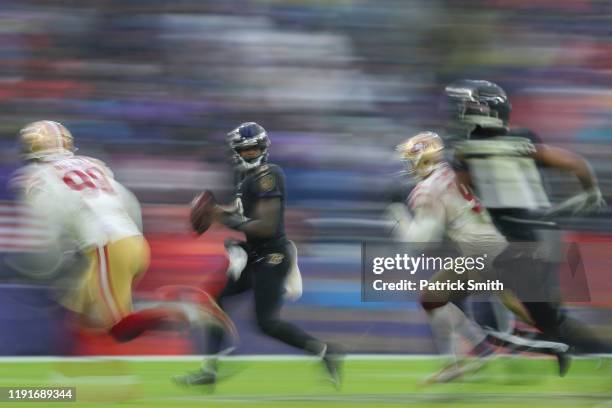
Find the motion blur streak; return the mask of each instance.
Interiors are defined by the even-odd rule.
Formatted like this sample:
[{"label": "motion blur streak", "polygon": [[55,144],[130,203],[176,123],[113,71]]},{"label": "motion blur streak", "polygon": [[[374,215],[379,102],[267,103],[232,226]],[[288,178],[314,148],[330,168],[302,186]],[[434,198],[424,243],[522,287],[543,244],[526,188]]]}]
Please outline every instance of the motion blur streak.
[{"label": "motion blur streak", "polygon": [[[393,178],[403,167],[393,156],[394,145],[426,128],[447,135],[443,86],[458,78],[486,78],[504,86],[513,105],[512,125],[533,128],[545,142],[583,154],[597,172],[604,197],[612,203],[612,40],[609,34],[612,10],[608,1],[408,0],[347,0],[331,2],[296,0],[185,0],[172,2],[124,0],[65,1],[3,0],[0,24],[0,174],[2,181],[0,213],[0,282],[0,354],[175,354],[199,352],[196,340],[165,332],[124,345],[63,341],[69,335],[59,323],[64,317],[45,294],[71,282],[59,271],[44,271],[41,265],[54,264],[47,259],[34,266],[18,267],[15,258],[47,246],[30,219],[22,222],[7,180],[20,164],[15,142],[16,131],[25,123],[46,118],[63,122],[72,131],[81,153],[102,159],[114,170],[116,179],[132,190],[142,203],[145,234],[152,247],[151,267],[135,292],[136,308],[160,300],[158,288],[171,284],[190,284],[216,293],[223,286],[226,261],[222,239],[235,234],[218,227],[197,240],[188,230],[188,203],[197,192],[211,188],[222,200],[230,196],[231,174],[224,142],[227,130],[244,121],[256,121],[269,130],[273,145],[270,160],[285,168],[288,190],[287,230],[299,247],[305,296],[286,308],[286,316],[319,336],[343,343],[351,352],[434,353],[426,317],[414,303],[360,303],[360,241],[389,239],[388,226],[380,217],[389,200],[405,196],[410,187],[406,178]],[[585,320],[610,338],[612,309],[607,250],[591,246],[581,252],[587,287],[595,301],[572,306],[571,314]],[[597,216],[559,219],[566,242],[611,244],[612,240],[612,212],[606,210]],[[230,311],[244,337],[239,353],[292,352],[253,334],[244,323],[251,312],[248,299]],[[578,191],[578,184],[565,174],[551,173],[548,177],[555,204]]]}]

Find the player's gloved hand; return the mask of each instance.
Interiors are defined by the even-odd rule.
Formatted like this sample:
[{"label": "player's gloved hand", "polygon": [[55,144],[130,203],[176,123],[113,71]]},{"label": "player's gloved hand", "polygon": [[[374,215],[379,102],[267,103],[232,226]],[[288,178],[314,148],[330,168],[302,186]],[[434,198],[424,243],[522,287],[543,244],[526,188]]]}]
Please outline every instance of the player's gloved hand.
[{"label": "player's gloved hand", "polygon": [[405,205],[400,203],[392,203],[385,209],[384,217],[392,221],[401,222],[409,222],[411,217]]},{"label": "player's gloved hand", "polygon": [[401,223],[409,223],[411,219],[411,216],[407,208],[404,204],[398,203],[391,203],[386,209],[384,213],[384,217],[389,220]]},{"label": "player's gloved hand", "polygon": [[598,212],[608,205],[607,204],[603,197],[601,192],[598,187],[594,187],[584,192],[588,195],[587,196],[585,204],[581,210],[585,212]]},{"label": "player's gloved hand", "polygon": [[395,239],[402,241],[405,235],[412,218],[405,205],[400,203],[391,203],[386,209],[383,215],[384,218],[392,222],[390,233]]},{"label": "player's gloved hand", "polygon": [[242,246],[240,242],[232,239],[225,240],[225,247],[227,252],[228,260],[228,267],[226,271],[227,275],[233,280],[236,281],[239,279],[242,272],[246,266],[248,259],[248,254]]},{"label": "player's gloved hand", "polygon": [[607,205],[602,196],[600,189],[597,187],[593,187],[564,201],[550,210],[547,214],[548,216],[552,216],[565,213],[569,213],[575,215],[597,212]]}]

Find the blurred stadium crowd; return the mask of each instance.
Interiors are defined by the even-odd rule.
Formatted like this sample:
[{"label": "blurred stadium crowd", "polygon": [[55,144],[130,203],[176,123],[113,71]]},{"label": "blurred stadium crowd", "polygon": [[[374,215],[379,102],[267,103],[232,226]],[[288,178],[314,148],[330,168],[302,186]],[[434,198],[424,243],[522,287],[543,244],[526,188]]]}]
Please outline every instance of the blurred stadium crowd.
[{"label": "blurred stadium crowd", "polygon": [[[142,201],[145,229],[154,250],[150,277],[143,282],[143,297],[160,283],[187,282],[202,274],[202,269],[219,269],[219,244],[190,242],[186,224],[187,204],[196,192],[208,187],[229,198],[232,186],[224,135],[241,122],[253,120],[267,128],[272,141],[271,160],[284,166],[289,186],[288,230],[291,237],[301,243],[307,292],[299,305],[288,311],[297,319],[318,320],[311,311],[319,307],[338,307],[328,321],[310,326],[326,332],[339,322],[346,323],[344,336],[352,338],[356,349],[371,350],[378,340],[382,351],[432,351],[423,320],[410,315],[410,306],[401,305],[389,312],[390,305],[359,305],[359,248],[349,243],[384,237],[379,215],[396,190],[393,181],[401,165],[393,156],[394,145],[425,127],[443,133],[446,126],[441,89],[455,78],[487,78],[504,86],[513,104],[512,125],[532,128],[545,141],[584,154],[598,173],[603,194],[612,203],[612,4],[605,0],[530,1],[468,0],[340,0],[332,2],[309,0],[175,0],[109,0],[75,1],[5,0],[0,15],[0,172],[4,213],[11,219],[8,180],[20,163],[14,139],[21,125],[39,119],[59,120],[71,130],[82,153],[103,159],[113,168],[116,177]],[[574,231],[611,232],[610,212],[592,218],[565,220],[563,225]],[[573,181],[558,174],[549,175],[556,194],[568,196],[577,189]],[[407,345],[399,334],[395,340],[384,334],[401,331],[407,318],[412,324],[408,334],[423,337],[422,343]],[[8,220],[1,238],[5,251],[14,241]],[[369,326],[357,325],[353,308],[364,308],[362,318]],[[361,344],[353,334],[379,333]],[[211,255],[205,263],[185,256],[196,254]],[[329,284],[344,279],[343,287]]]}]

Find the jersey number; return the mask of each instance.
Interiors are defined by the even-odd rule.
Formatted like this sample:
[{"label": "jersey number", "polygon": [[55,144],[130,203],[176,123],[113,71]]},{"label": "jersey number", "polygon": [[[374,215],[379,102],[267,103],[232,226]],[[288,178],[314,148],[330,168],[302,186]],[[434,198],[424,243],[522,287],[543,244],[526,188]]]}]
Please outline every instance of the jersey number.
[{"label": "jersey number", "polygon": [[479,214],[483,211],[483,207],[479,200],[474,196],[470,189],[463,184],[458,182],[458,188],[463,198],[472,204],[472,211]]},{"label": "jersey number", "polygon": [[64,183],[73,190],[80,191],[86,189],[101,190],[107,193],[115,193],[104,173],[95,167],[92,167],[84,170],[72,170],[65,173],[63,179]]}]

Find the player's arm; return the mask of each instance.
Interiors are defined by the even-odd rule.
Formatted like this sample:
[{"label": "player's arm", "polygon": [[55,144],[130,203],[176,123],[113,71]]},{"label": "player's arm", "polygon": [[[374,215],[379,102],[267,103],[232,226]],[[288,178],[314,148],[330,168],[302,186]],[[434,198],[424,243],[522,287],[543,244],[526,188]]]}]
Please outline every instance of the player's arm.
[{"label": "player's arm", "polygon": [[536,148],[533,157],[537,162],[545,166],[567,171],[575,175],[581,184],[584,191],[560,204],[554,209],[552,213],[570,211],[574,213],[587,212],[599,209],[606,205],[598,185],[597,177],[586,159],[582,156],[560,148],[542,144],[535,144]]},{"label": "player's arm", "polygon": [[279,167],[273,167],[264,172],[258,179],[253,182],[252,188],[257,201],[254,213],[252,218],[247,218],[239,213],[235,213],[228,215],[222,215],[217,219],[230,228],[241,231],[250,236],[261,238],[266,238],[273,237],[278,230],[281,222],[282,204],[282,198],[284,195],[284,176]]},{"label": "player's arm", "polygon": [[[243,217],[239,217],[234,220],[230,219],[234,216],[230,216],[223,222],[229,227],[243,232],[248,235],[260,238],[269,238],[274,236],[278,230],[281,216],[281,199],[276,196],[271,198],[264,198],[259,200],[255,210],[255,217],[250,219]],[[233,223],[232,221],[238,222]]]},{"label": "player's arm", "polygon": [[396,223],[394,229],[394,234],[400,241],[407,242],[435,242],[441,240],[444,232],[445,216],[445,212],[443,206],[437,201],[425,198],[417,198],[412,205],[413,217],[409,216],[404,205],[400,204],[393,204],[388,209],[388,214]]},{"label": "player's arm", "polygon": [[128,189],[121,184],[113,180],[112,185],[114,190],[120,197],[126,211],[128,215],[137,226],[141,232],[143,231],[142,216],[140,204],[138,200],[134,194]]},{"label": "player's arm", "polygon": [[551,146],[542,144],[535,144],[536,149],[532,157],[538,162],[545,166],[555,168],[573,173],[577,177],[585,191],[598,187],[597,178],[590,165],[582,156],[561,148]]},{"label": "player's arm", "polygon": [[43,245],[50,247],[58,242],[64,231],[64,225],[66,218],[65,208],[71,206],[50,184],[48,180],[45,180],[44,174],[41,173],[25,178],[19,186],[15,186],[19,197],[20,205],[24,206],[27,212],[27,217],[36,221],[34,222],[40,229],[39,238],[44,241]]},{"label": "player's arm", "polygon": [[441,240],[444,230],[444,220],[445,216],[443,207],[438,203],[431,203],[431,205],[417,207],[414,211],[415,216],[405,233],[405,236],[408,242],[435,242]]},{"label": "player's arm", "polygon": [[31,213],[43,218],[48,221],[52,221],[56,219],[54,215],[57,211],[57,204],[62,202],[61,198],[55,195],[50,187],[46,185],[41,176],[35,175],[28,178],[20,187],[18,191],[21,202],[27,206]]}]

